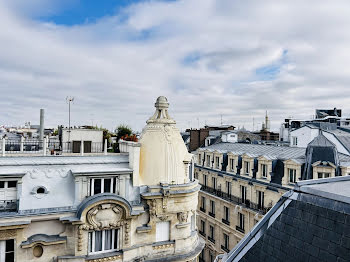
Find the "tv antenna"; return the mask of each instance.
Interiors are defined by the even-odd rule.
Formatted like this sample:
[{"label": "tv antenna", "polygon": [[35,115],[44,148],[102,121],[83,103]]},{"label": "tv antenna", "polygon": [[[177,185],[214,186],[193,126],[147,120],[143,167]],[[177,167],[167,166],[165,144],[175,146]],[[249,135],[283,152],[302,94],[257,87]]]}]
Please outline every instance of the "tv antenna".
[{"label": "tv antenna", "polygon": [[74,103],[74,97],[67,96],[66,99],[66,103],[68,103],[69,107],[69,121],[68,130],[69,128],[68,133],[68,142],[70,142],[70,138],[71,126],[71,120],[70,122],[71,118],[70,115],[71,107],[71,103]]}]

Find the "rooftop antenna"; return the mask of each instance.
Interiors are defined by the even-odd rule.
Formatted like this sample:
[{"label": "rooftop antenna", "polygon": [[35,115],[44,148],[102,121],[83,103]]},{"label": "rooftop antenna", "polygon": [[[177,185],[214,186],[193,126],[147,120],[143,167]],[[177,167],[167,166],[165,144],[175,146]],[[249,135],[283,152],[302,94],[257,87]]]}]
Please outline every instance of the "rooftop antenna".
[{"label": "rooftop antenna", "polygon": [[68,138],[68,142],[70,142],[70,138],[71,126],[70,117],[70,113],[71,103],[75,102],[74,101],[74,97],[67,96],[66,99],[66,103],[68,103],[69,107],[69,123]]}]

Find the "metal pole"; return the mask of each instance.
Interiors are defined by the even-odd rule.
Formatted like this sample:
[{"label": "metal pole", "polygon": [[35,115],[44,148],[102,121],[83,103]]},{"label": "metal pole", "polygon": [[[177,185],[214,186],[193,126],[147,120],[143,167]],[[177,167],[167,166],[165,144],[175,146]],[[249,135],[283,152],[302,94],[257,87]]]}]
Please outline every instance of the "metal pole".
[{"label": "metal pole", "polygon": [[104,148],[104,155],[107,155],[107,139],[105,139]]},{"label": "metal pole", "polygon": [[2,141],[2,156],[5,156],[5,138],[3,138]]}]

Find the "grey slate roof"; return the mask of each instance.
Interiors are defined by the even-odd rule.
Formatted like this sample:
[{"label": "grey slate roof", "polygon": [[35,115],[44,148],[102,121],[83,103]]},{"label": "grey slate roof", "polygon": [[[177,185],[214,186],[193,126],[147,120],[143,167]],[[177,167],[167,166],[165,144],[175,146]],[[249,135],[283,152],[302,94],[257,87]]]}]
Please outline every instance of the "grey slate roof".
[{"label": "grey slate roof", "polygon": [[327,132],[333,134],[344,147],[350,152],[350,133],[346,131],[339,129],[335,129],[337,130],[328,130],[323,132]]},{"label": "grey slate roof", "polygon": [[331,262],[350,261],[350,176],[298,182],[296,187],[293,191],[287,192],[269,212],[237,246],[228,254],[223,257],[222,261],[239,261],[243,262],[276,261],[311,262],[315,261]]},{"label": "grey slate roof", "polygon": [[274,146],[264,145],[251,144],[239,143],[226,143],[222,142],[222,143],[215,144],[201,149],[212,151],[217,150],[226,153],[231,152],[235,154],[240,154],[248,153],[257,157],[260,156],[267,156],[272,158],[285,159],[303,159],[305,156],[305,148],[291,147]]}]

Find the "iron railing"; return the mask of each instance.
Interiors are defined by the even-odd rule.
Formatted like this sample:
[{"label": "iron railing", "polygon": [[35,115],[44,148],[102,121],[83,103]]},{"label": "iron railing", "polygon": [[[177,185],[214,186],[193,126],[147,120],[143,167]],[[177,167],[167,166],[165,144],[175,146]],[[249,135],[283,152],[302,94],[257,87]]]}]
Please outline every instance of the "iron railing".
[{"label": "iron railing", "polygon": [[0,200],[0,212],[13,212],[17,211],[18,203],[18,201],[16,200]]},{"label": "iron railing", "polygon": [[255,210],[262,213],[263,215],[267,213],[270,209],[263,206],[261,204],[257,204],[250,201],[246,199],[243,199],[221,191],[220,189],[215,189],[207,186],[201,185],[201,190],[217,196],[221,198],[231,202],[253,210]]},{"label": "iron railing", "polygon": [[[55,141],[47,141],[45,146],[45,140],[31,139],[19,140],[15,140],[5,139],[5,154],[9,154],[22,153],[22,154],[29,153],[43,153],[46,148],[46,155],[58,155],[64,153],[81,153],[82,146],[80,141],[63,142]],[[104,142],[99,142],[83,141],[84,146],[83,147],[84,153],[104,153]],[[3,144],[0,139],[0,152],[3,152]]]}]

